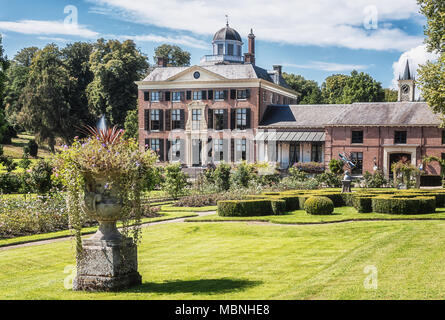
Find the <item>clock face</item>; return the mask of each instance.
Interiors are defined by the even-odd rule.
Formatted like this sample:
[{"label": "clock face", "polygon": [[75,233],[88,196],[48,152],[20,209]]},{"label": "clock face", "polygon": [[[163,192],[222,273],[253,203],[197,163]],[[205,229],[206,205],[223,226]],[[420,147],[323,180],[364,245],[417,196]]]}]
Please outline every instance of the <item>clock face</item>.
[{"label": "clock face", "polygon": [[403,84],[401,88],[402,92],[402,93],[406,94],[407,93],[411,90],[410,89],[409,85],[405,84],[404,85]]},{"label": "clock face", "polygon": [[196,73],[195,71],[193,75],[195,79],[199,79],[200,78],[200,74],[197,70]]}]

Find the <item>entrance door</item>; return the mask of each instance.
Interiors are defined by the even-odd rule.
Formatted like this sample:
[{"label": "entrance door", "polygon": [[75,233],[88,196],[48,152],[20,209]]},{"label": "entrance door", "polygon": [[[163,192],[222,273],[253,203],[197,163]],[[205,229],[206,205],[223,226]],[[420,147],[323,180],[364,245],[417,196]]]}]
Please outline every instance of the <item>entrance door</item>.
[{"label": "entrance door", "polygon": [[393,173],[391,168],[393,163],[398,163],[396,162],[402,161],[407,163],[411,163],[411,154],[409,153],[391,153],[389,156],[389,176],[392,180],[393,176]]},{"label": "entrance door", "polygon": [[201,139],[193,139],[192,142],[192,165],[195,166],[202,166],[202,143]]}]

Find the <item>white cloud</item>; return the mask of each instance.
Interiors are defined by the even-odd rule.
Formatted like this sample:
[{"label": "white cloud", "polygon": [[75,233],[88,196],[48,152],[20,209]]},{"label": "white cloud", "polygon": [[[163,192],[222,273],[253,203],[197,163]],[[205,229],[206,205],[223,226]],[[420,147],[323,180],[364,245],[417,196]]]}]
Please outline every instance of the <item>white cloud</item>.
[{"label": "white cloud", "polygon": [[333,72],[347,71],[358,70],[363,70],[369,68],[369,66],[368,65],[346,64],[327,62],[319,61],[311,61],[307,64],[301,64],[283,63],[283,66],[290,67],[308,69],[312,69]]},{"label": "white cloud", "polygon": [[97,38],[98,33],[78,24],[65,24],[60,21],[27,20],[22,20],[17,22],[5,21],[0,21],[0,30],[4,31],[8,31],[25,34],[36,35],[56,35],[77,36],[85,38]]},{"label": "white cloud", "polygon": [[[420,45],[409,50],[401,54],[399,59],[393,63],[393,73],[394,75],[392,83],[392,88],[397,90],[398,86],[398,80],[399,76],[404,70],[406,65],[406,61],[408,60],[411,73],[415,78],[417,75],[417,70],[420,65],[424,64],[428,61],[433,61],[437,59],[438,55],[434,53],[428,52],[425,45]],[[418,89],[416,92],[416,99],[421,95]]]},{"label": "white cloud", "polygon": [[164,43],[168,43],[180,45],[202,49],[208,49],[208,43],[193,37],[187,36],[178,36],[174,37],[157,35],[153,34],[144,35],[128,36],[130,35],[114,36],[120,39],[131,39],[138,42],[147,42]]},{"label": "white cloud", "polygon": [[[422,43],[423,37],[410,35],[400,28],[396,28],[392,22],[397,20],[410,19],[416,23],[421,21],[416,0],[313,0],[309,1],[269,0],[191,0],[187,1],[179,0],[88,0],[103,9],[94,9],[102,14],[112,14],[113,10],[125,19],[130,19],[135,22],[178,30],[182,30],[201,35],[211,35],[225,24],[224,15],[228,13],[231,26],[238,30],[244,39],[252,27],[259,40],[302,45],[335,46],[357,49],[392,50],[403,51],[416,46]],[[368,21],[369,10],[365,10],[371,4],[378,12],[378,28],[374,30],[367,30],[363,27]]]}]

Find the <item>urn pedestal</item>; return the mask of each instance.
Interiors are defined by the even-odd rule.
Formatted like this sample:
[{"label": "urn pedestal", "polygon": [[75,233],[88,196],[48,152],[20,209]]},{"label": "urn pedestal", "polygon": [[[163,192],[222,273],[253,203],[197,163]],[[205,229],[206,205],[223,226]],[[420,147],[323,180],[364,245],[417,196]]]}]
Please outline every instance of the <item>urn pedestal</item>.
[{"label": "urn pedestal", "polygon": [[137,247],[130,238],[123,238],[116,240],[98,240],[93,238],[83,241],[83,253],[78,257],[77,266],[77,274],[72,285],[74,290],[97,291],[113,291],[127,288],[142,283],[142,278],[138,272],[137,251]]},{"label": "urn pedestal", "polygon": [[116,193],[108,189],[108,183],[99,177],[95,177],[95,179],[90,179],[86,189],[85,197],[81,208],[91,217],[99,222],[99,227],[97,232],[90,238],[82,241],[82,251],[77,256],[77,273],[73,283],[73,290],[100,291],[113,291],[127,288],[142,283],[142,278],[138,272],[137,247],[131,238],[124,237],[116,227],[116,222],[122,215],[122,203]]}]

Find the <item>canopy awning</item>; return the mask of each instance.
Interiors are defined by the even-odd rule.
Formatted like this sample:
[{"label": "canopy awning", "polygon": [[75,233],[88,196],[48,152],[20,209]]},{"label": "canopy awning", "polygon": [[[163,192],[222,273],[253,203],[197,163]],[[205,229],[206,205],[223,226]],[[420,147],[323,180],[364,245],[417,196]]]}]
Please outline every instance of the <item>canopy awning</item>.
[{"label": "canopy awning", "polygon": [[287,131],[283,132],[273,132],[258,132],[255,137],[255,141],[275,141],[286,142],[284,141],[293,142],[319,142],[325,140],[325,132],[304,131],[292,132]]}]

